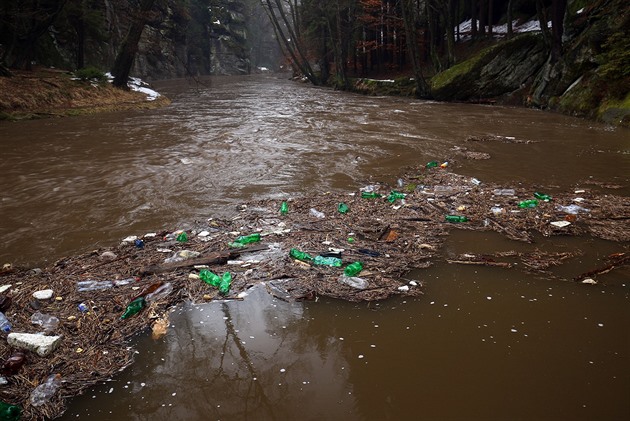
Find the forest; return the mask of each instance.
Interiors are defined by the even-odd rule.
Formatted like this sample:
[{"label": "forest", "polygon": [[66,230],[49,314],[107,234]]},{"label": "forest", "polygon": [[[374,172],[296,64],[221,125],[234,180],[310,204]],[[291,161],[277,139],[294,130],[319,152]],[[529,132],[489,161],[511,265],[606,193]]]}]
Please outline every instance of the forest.
[{"label": "forest", "polygon": [[[586,74],[587,98],[572,99],[563,111],[575,114],[593,113],[604,101],[613,100],[625,104],[630,85],[630,42],[624,32],[630,23],[629,5],[622,0],[179,0],[26,0],[17,2],[3,1],[0,6],[0,74],[11,75],[11,69],[28,69],[35,65],[50,66],[70,70],[89,68],[112,72],[115,86],[124,87],[130,73],[151,80],[204,75],[249,74],[261,68],[276,70],[290,68],[294,74],[316,85],[326,85],[345,90],[357,90],[357,78],[387,78],[406,77],[415,85],[405,94],[444,100],[469,100],[473,98],[495,98],[514,93],[524,84],[528,87],[511,100],[543,107],[559,106],[560,100],[553,101]],[[468,58],[487,66],[492,57],[505,63],[492,77],[502,85],[499,90],[489,82],[464,97],[452,94],[461,86],[450,86],[445,90],[435,77],[454,68],[471,70],[471,62],[461,66]],[[520,36],[522,31],[535,36],[507,44]],[[507,45],[488,54],[487,49],[502,43]],[[478,53],[486,54],[486,61],[479,61]]]}]

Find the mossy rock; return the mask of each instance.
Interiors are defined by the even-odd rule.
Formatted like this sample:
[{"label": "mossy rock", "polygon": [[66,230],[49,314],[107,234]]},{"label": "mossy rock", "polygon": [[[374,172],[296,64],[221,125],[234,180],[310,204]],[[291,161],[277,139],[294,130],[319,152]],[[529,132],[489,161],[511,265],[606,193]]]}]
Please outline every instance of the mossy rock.
[{"label": "mossy rock", "polygon": [[431,80],[431,92],[433,97],[438,100],[453,101],[463,101],[484,98],[491,98],[507,94],[520,88],[544,64],[546,57],[542,37],[538,34],[523,34],[512,39],[501,42],[485,49],[470,59],[456,65],[443,72],[437,74]]}]

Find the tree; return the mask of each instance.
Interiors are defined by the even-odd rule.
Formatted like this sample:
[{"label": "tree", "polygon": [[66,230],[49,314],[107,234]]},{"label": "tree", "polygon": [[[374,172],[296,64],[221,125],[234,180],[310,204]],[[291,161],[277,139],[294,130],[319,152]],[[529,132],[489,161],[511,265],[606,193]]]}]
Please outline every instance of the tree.
[{"label": "tree", "polygon": [[111,72],[114,77],[112,85],[124,89],[128,89],[127,83],[129,76],[138,47],[139,42],[145,25],[148,19],[149,13],[157,0],[141,0],[140,6],[135,14],[132,18],[131,26],[117,56]]},{"label": "tree", "polygon": [[404,23],[407,45],[407,52],[411,60],[416,88],[415,93],[416,97],[427,97],[429,92],[429,87],[423,75],[419,56],[417,34],[417,26],[416,17],[417,15],[413,0],[401,0],[401,9]]},{"label": "tree", "polygon": [[2,26],[3,34],[0,38],[0,42],[6,45],[1,61],[5,62],[7,59],[11,59],[11,67],[30,70],[39,38],[47,32],[64,8],[67,0],[42,0],[38,1],[7,2],[3,7]]},{"label": "tree", "polygon": [[306,49],[300,34],[300,27],[297,0],[295,4],[290,1],[282,2],[282,0],[261,0],[264,8],[272,24],[276,38],[281,48],[295,69],[302,73],[309,81],[315,85],[319,85],[321,83],[320,79],[313,70],[306,56]]}]

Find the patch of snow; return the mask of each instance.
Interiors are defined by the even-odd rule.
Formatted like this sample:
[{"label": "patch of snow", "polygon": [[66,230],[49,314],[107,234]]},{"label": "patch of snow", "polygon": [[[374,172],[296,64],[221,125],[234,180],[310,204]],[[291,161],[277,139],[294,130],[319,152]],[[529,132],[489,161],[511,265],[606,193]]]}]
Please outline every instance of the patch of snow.
[{"label": "patch of snow", "polygon": [[[513,21],[513,32],[516,34],[521,33],[532,32],[541,30],[540,23],[536,18],[519,25],[517,20]],[[469,19],[458,24],[460,37],[461,41],[467,41],[471,39],[472,27],[472,21]],[[494,37],[504,37],[507,33],[507,23],[500,25],[493,25],[492,29]],[[549,21],[546,26],[551,29],[551,21]],[[486,25],[486,31],[489,29]],[[458,28],[455,28],[456,34]],[[478,21],[476,25],[479,25]]]},{"label": "patch of snow", "polygon": [[[129,88],[134,91],[143,93],[147,95],[147,101],[152,101],[156,99],[161,96],[156,90],[150,89],[148,84],[139,78],[131,77],[128,83]],[[110,83],[113,81],[114,77],[109,71],[105,75]]]}]

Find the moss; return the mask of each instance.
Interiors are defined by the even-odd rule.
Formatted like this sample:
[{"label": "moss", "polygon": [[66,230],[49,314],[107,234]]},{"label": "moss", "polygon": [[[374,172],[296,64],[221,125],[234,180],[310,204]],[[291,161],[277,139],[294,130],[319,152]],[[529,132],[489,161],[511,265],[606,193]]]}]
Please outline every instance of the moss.
[{"label": "moss", "polygon": [[603,102],[598,109],[597,116],[599,120],[614,124],[630,127],[630,93],[628,93],[625,98],[618,100],[607,100]]}]

